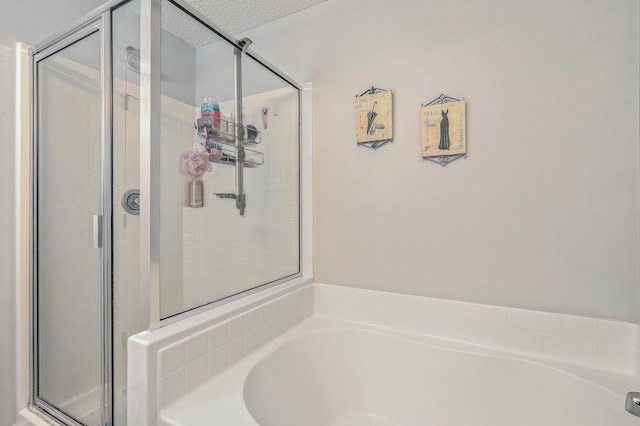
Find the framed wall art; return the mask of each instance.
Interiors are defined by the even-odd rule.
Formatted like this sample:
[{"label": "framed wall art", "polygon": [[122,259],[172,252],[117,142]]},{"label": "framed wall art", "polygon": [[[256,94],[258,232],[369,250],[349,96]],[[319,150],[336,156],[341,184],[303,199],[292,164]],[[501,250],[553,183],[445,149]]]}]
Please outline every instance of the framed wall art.
[{"label": "framed wall art", "polygon": [[360,95],[356,95],[355,103],[356,115],[356,141],[358,145],[373,149],[376,149],[393,140],[393,109],[392,94],[391,90],[385,90],[373,87]]},{"label": "framed wall art", "polygon": [[466,156],[467,151],[466,128],[466,108],[465,101],[442,95],[421,107],[422,141],[422,158],[445,166],[451,162]]}]

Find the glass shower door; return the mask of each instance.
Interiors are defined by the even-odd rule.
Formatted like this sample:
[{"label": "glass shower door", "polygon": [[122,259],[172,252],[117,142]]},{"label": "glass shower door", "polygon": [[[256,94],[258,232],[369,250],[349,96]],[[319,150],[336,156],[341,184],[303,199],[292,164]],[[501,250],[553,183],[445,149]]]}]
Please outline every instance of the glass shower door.
[{"label": "glass shower door", "polygon": [[34,405],[71,424],[99,425],[104,421],[101,417],[104,363],[102,357],[105,347],[102,306],[104,286],[111,284],[104,282],[104,252],[109,245],[101,240],[105,219],[103,210],[104,178],[103,157],[106,152],[102,138],[103,116],[101,91],[102,79],[102,38],[101,19],[62,42],[64,47],[55,46],[47,51],[35,55],[35,109],[37,116],[35,136],[35,192],[34,278],[35,282],[34,307]]}]

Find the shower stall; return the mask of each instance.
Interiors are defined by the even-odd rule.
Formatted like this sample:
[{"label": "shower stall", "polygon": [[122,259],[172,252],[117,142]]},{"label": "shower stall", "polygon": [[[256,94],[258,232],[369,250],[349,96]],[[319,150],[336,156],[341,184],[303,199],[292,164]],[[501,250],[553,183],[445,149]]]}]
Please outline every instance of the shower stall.
[{"label": "shower stall", "polygon": [[60,422],[73,425],[126,425],[127,338],[136,332],[155,329],[205,309],[301,275],[300,226],[300,86],[250,49],[250,39],[236,40],[183,0],[129,0],[108,2],[68,30],[32,48],[32,275],[32,347],[31,408]]}]

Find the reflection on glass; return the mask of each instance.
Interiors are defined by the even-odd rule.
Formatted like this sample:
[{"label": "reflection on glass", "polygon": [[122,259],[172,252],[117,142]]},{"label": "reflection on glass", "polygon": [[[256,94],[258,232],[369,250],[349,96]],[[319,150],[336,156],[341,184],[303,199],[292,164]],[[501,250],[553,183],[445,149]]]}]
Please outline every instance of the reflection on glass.
[{"label": "reflection on glass", "polygon": [[[227,297],[299,273],[299,109],[298,90],[246,55],[242,59],[242,118],[236,115],[234,68],[234,47],[168,1],[162,1],[161,72],[162,93],[161,156],[160,278],[161,317],[165,318]],[[244,165],[244,191],[247,195],[246,216],[240,217],[233,198],[220,198],[216,194],[234,194],[236,189],[234,126],[239,117],[246,128],[247,156]],[[192,175],[178,171],[194,151],[200,153],[207,152],[214,160],[210,170]],[[209,117],[212,128],[194,130],[194,123],[201,117]],[[192,201],[194,188],[202,193],[202,200]]]},{"label": "reflection on glass", "polygon": [[127,379],[127,338],[145,329],[147,322],[142,316],[141,308],[140,273],[140,216],[127,213],[123,207],[122,200],[129,191],[139,190],[140,186],[140,50],[140,2],[136,0],[125,4],[113,11],[112,19],[113,79],[113,155],[113,210],[112,235],[113,259],[112,263],[113,277],[113,407],[115,426],[126,425]]}]

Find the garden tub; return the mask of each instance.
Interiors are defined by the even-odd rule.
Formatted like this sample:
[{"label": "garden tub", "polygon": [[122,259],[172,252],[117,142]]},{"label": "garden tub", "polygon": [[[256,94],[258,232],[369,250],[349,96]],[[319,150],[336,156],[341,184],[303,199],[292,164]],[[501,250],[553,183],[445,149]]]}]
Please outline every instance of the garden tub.
[{"label": "garden tub", "polygon": [[325,316],[326,312],[316,312],[313,316],[250,354],[234,365],[159,410],[159,424],[177,426],[199,425],[324,426],[430,425],[513,426],[613,426],[640,425],[640,418],[631,415],[624,410],[625,396],[638,382],[634,373],[609,371],[596,366],[543,357],[535,354],[444,338],[387,325]]}]

